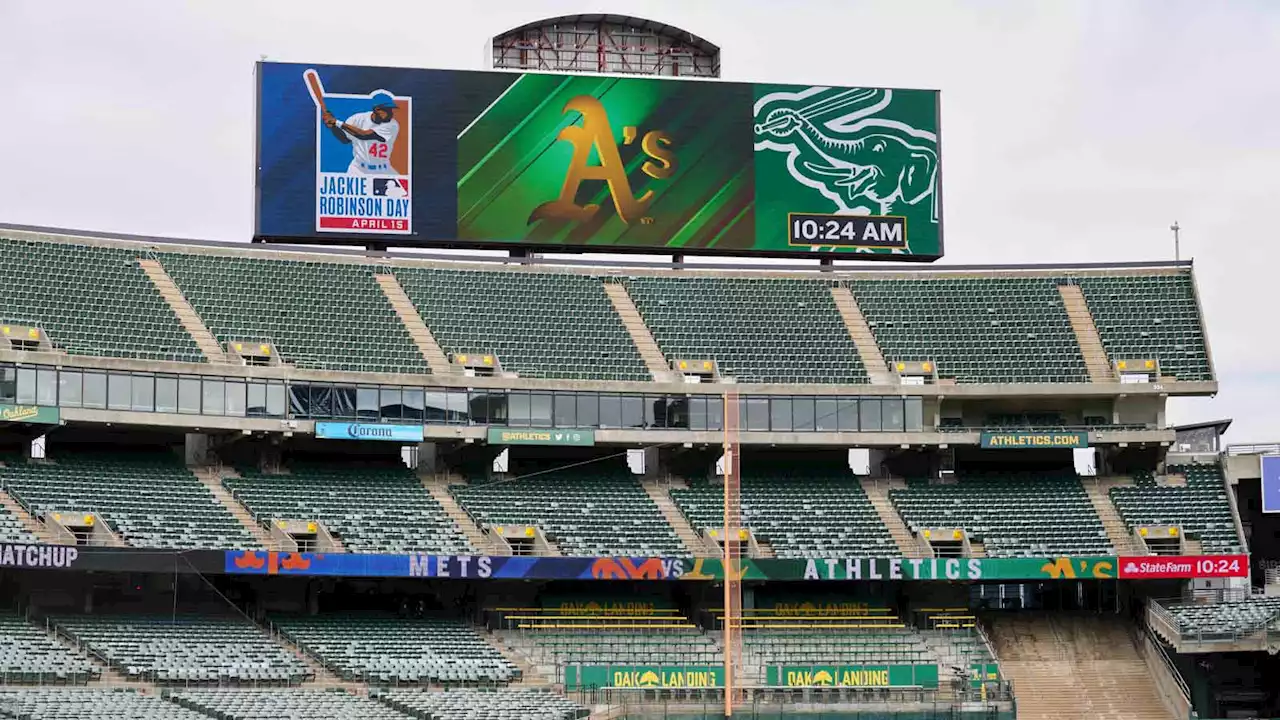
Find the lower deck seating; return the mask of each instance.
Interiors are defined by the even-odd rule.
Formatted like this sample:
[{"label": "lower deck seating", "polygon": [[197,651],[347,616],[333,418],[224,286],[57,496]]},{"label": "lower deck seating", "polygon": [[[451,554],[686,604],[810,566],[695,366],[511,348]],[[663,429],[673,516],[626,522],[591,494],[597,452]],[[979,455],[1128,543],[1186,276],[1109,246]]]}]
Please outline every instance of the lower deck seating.
[{"label": "lower deck seating", "polygon": [[680,541],[656,505],[632,475],[559,471],[514,480],[450,487],[453,494],[470,515],[482,526],[517,525],[536,525],[553,541],[564,555],[577,556],[623,555],[640,556],[684,554]]},{"label": "lower deck seating", "polygon": [[248,532],[175,455],[159,451],[150,453],[55,453],[49,460],[8,463],[0,469],[0,481],[35,513],[96,513],[128,544],[140,547],[175,549],[205,548],[220,549],[249,549],[258,546]]},{"label": "lower deck seating", "polygon": [[1231,637],[1239,634],[1253,632],[1276,623],[1280,620],[1280,597],[1255,596],[1242,600],[1210,604],[1186,604],[1172,605],[1166,608],[1176,627],[1183,636],[1194,636],[1208,639],[1215,637]]},{"label": "lower deck seating", "polygon": [[180,707],[154,694],[145,694],[135,689],[37,688],[17,690],[6,688],[0,690],[0,717],[17,718],[21,720],[208,720],[208,715]]},{"label": "lower deck seating", "polygon": [[406,720],[411,717],[372,699],[351,694],[341,689],[325,690],[313,689],[269,690],[184,690],[172,692],[169,699],[181,707],[188,708],[220,720]]},{"label": "lower deck seating", "polygon": [[35,543],[39,540],[24,528],[20,520],[5,508],[0,507],[0,542],[19,543]]},{"label": "lower deck seating", "polygon": [[225,478],[223,482],[250,511],[260,517],[323,522],[328,529],[339,537],[348,552],[365,553],[423,552],[445,554],[471,554],[473,550],[458,528],[412,472],[403,466],[325,466],[294,464],[289,474],[267,474],[254,470],[242,470],[240,478]]},{"label": "lower deck seating", "polygon": [[92,615],[88,616],[66,616],[52,619],[62,632],[129,677],[162,683],[257,684],[298,684],[312,675],[298,658],[272,641],[253,624],[244,619],[183,616],[126,616]]},{"label": "lower deck seating", "polygon": [[964,529],[971,539],[985,542],[986,555],[994,557],[1065,555],[1112,555],[1114,549],[1078,477],[1064,473],[991,473],[966,475],[954,484],[932,484],[926,480],[908,480],[908,488],[890,490],[890,499],[912,532],[930,529]]},{"label": "lower deck seating", "polygon": [[519,670],[483,639],[475,629],[461,622],[441,619],[403,619],[382,617],[317,616],[313,617],[280,617],[273,620],[274,625],[301,648],[346,679],[377,684],[436,683],[444,684],[508,682],[518,678]]},{"label": "lower deck seating", "polygon": [[1187,481],[1185,486],[1173,487],[1160,487],[1149,473],[1135,476],[1136,486],[1113,488],[1110,492],[1111,500],[1128,526],[1132,528],[1139,525],[1179,525],[1184,535],[1200,538],[1204,553],[1239,553],[1243,551],[1236,528],[1223,479],[1221,467],[1216,465],[1169,466],[1168,473],[1185,475]]},{"label": "lower deck seating", "polygon": [[0,678],[5,684],[28,683],[51,684],[55,683],[82,684],[100,675],[98,669],[88,660],[73,653],[55,640],[43,629],[13,614],[0,613]]},{"label": "lower deck seating", "polygon": [[469,689],[459,689],[440,692],[417,690],[393,690],[373,695],[378,700],[415,718],[428,718],[432,720],[573,720],[589,717],[589,709],[547,690],[506,690],[488,691]]},{"label": "lower deck seating", "polygon": [[[769,543],[778,557],[871,557],[896,555],[899,551],[858,481],[847,471],[815,472],[808,468],[799,467],[773,474],[742,477],[741,504],[745,524],[758,540]],[[723,527],[723,485],[695,483],[688,489],[673,489],[670,495],[697,531]]]}]

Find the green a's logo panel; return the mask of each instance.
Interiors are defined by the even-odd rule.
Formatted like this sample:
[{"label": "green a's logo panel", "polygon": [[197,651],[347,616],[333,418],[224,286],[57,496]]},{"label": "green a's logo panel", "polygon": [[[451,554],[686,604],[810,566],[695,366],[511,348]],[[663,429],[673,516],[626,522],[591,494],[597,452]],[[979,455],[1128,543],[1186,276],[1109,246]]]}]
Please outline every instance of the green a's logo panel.
[{"label": "green a's logo panel", "polygon": [[934,91],[756,85],[753,112],[755,162],[757,251],[819,251],[891,253],[927,256],[941,256],[938,121],[938,94]]},{"label": "green a's logo panel", "polygon": [[628,248],[706,248],[751,250],[755,239],[753,207],[754,177],[750,118],[742,110],[751,104],[749,85],[680,82],[633,78],[610,78],[529,74],[488,90],[493,100],[460,120],[458,139],[458,238],[470,240]]}]

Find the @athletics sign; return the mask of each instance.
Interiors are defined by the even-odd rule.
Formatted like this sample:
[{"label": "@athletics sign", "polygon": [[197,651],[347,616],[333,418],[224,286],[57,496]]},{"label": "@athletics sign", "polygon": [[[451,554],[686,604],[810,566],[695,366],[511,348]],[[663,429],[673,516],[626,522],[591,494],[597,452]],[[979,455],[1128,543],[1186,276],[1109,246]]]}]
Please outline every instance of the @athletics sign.
[{"label": "@athletics sign", "polygon": [[542,445],[590,447],[595,445],[594,431],[589,429],[514,429],[490,427],[487,434],[487,443],[497,445]]},{"label": "@athletics sign", "polygon": [[317,422],[315,428],[315,437],[323,439],[416,442],[422,442],[424,438],[422,425],[398,425],[331,422]]}]

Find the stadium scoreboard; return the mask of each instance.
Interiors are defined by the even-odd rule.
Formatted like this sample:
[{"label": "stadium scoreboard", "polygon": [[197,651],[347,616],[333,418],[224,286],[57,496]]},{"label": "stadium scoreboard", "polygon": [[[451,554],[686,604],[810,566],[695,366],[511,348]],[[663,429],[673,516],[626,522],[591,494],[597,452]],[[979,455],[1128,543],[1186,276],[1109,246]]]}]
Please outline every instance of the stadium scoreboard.
[{"label": "stadium scoreboard", "polygon": [[734,83],[706,80],[263,63],[257,65],[256,241],[582,252],[830,257],[930,261],[943,256],[938,92],[926,90]]}]

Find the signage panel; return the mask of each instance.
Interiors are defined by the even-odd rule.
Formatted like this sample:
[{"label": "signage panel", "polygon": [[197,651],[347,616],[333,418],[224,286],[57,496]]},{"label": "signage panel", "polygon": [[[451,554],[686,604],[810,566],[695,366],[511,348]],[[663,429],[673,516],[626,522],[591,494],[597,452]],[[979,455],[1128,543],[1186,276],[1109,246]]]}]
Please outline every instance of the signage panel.
[{"label": "signage panel", "polygon": [[497,445],[540,445],[589,447],[595,444],[594,429],[533,429],[488,427],[487,443]]},{"label": "signage panel", "polygon": [[421,443],[424,437],[422,425],[400,425],[335,422],[316,422],[315,437],[323,439],[391,441]]},{"label": "signage panel", "polygon": [[985,449],[1010,449],[1085,448],[1089,447],[1087,432],[1041,432],[1016,431],[1012,432],[982,432],[981,437],[981,447]]},{"label": "signage panel", "polygon": [[1119,564],[1119,577],[1123,579],[1183,579],[1206,578],[1246,578],[1250,576],[1249,555],[1236,555],[1204,556],[1134,556],[1118,558]]}]

